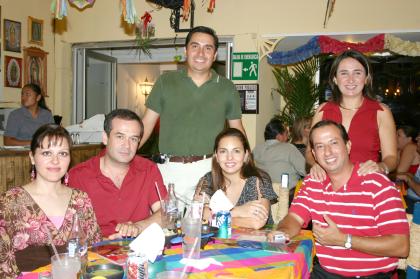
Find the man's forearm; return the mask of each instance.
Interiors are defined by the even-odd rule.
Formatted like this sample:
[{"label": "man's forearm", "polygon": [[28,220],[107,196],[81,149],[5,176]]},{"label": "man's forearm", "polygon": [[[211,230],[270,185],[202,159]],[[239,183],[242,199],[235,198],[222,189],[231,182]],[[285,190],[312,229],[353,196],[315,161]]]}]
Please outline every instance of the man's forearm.
[{"label": "man's forearm", "polygon": [[151,216],[146,219],[142,220],[136,222],[136,224],[140,229],[142,231],[147,228],[147,227],[153,223],[157,223],[161,226],[162,226],[161,217],[161,213],[160,208],[158,211],[154,212]]},{"label": "man's forearm", "polygon": [[408,235],[389,235],[374,237],[370,237],[352,236],[352,249],[368,254],[379,256],[394,257],[398,257],[403,258],[408,256],[409,250],[409,239]]},{"label": "man's forearm", "polygon": [[299,220],[294,216],[289,213],[285,218],[283,218],[278,225],[276,230],[281,231],[289,235],[290,239],[291,238],[295,236],[300,232],[303,221]]}]

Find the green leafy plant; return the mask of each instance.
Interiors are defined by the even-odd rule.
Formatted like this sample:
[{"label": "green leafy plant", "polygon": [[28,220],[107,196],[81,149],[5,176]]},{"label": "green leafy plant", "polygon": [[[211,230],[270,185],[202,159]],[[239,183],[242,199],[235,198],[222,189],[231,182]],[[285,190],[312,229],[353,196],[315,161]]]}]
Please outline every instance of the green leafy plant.
[{"label": "green leafy plant", "polygon": [[149,37],[148,36],[144,37],[141,32],[139,28],[136,28],[136,32],[135,45],[137,51],[140,59],[141,53],[142,53],[148,56],[149,57],[151,57],[151,53],[150,48],[152,47],[152,43],[156,40]]},{"label": "green leafy plant", "polygon": [[278,87],[276,90],[283,98],[285,105],[280,114],[275,116],[291,127],[295,120],[304,117],[312,117],[315,110],[314,106],[325,87],[315,84],[315,77],[320,65],[320,57],[315,57],[291,66],[281,67],[273,67],[273,73],[278,83]]}]

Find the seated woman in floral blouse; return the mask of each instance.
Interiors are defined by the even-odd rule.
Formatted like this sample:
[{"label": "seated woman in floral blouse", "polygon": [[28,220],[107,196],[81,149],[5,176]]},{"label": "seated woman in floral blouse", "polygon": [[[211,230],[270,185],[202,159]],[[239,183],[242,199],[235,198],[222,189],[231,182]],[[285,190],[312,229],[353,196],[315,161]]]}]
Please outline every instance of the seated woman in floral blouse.
[{"label": "seated woman in floral blouse", "polygon": [[37,267],[50,263],[49,236],[55,245],[64,248],[67,242],[72,227],[73,215],[78,214],[81,225],[87,237],[88,245],[101,240],[100,230],[89,198],[86,193],[66,186],[66,175],[70,162],[71,139],[66,129],[54,124],[47,124],[39,128],[35,133],[31,142],[30,160],[32,164],[31,182],[23,186],[15,187],[2,194],[0,198],[0,278],[14,278],[23,271],[29,271]]},{"label": "seated woman in floral blouse", "polygon": [[[256,167],[254,162],[249,144],[242,132],[234,128],[228,128],[222,132],[216,137],[212,165],[212,171],[206,174],[200,181],[195,192],[195,199],[200,200],[201,193],[204,192],[210,197],[220,188],[235,207],[231,210],[232,220],[232,225],[237,226],[258,229],[267,224],[273,224],[270,207],[272,202],[278,198],[273,189],[270,177],[264,172]],[[206,219],[210,218],[211,212],[207,207],[204,213]]]}]

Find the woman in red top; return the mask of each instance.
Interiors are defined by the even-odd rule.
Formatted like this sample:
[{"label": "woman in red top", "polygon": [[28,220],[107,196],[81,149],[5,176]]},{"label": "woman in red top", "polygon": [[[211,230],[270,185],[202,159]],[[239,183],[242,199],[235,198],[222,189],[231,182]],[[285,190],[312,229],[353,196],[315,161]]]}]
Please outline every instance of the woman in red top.
[{"label": "woman in red top", "polygon": [[[385,105],[376,101],[374,94],[372,92],[372,78],[371,67],[366,57],[358,51],[352,50],[348,50],[337,56],[332,65],[329,77],[329,83],[333,91],[332,100],[321,105],[317,110],[312,121],[312,125],[323,119],[327,119],[335,121],[342,124],[346,129],[349,135],[351,143],[350,159],[353,163],[360,162],[359,175],[363,175],[373,172],[380,172],[387,174],[396,168],[397,164],[397,155],[396,132],[395,123],[390,109]],[[311,175],[318,180],[324,180],[326,175],[322,168],[316,162],[311,169]]]}]

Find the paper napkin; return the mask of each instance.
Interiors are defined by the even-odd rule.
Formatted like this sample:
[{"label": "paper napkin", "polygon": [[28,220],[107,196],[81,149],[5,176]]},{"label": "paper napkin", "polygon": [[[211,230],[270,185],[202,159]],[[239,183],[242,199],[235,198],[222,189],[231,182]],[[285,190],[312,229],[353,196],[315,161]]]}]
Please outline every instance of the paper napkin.
[{"label": "paper napkin", "polygon": [[136,255],[144,255],[149,261],[153,263],[156,259],[157,256],[162,254],[163,248],[164,250],[165,237],[164,233],[161,227],[156,223],[152,223],[138,236],[129,244],[130,249],[133,250]]},{"label": "paper napkin", "polygon": [[221,189],[218,189],[213,195],[210,200],[209,206],[212,211],[213,215],[214,214],[220,211],[230,211],[234,206]]}]

